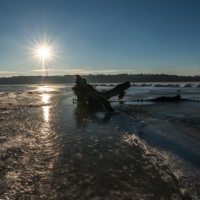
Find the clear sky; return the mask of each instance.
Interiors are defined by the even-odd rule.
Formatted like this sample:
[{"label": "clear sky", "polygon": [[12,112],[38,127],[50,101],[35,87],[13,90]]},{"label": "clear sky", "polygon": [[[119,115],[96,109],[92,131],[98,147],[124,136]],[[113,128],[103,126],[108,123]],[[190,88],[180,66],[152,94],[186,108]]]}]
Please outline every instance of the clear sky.
[{"label": "clear sky", "polygon": [[[185,75],[200,75],[200,0],[0,0],[0,77],[7,76],[11,76],[45,75],[45,70],[47,67],[49,75],[76,74],[107,74],[130,73],[136,74],[141,73],[159,73]],[[44,66],[40,50],[45,48],[48,50],[48,56],[44,58]]]}]

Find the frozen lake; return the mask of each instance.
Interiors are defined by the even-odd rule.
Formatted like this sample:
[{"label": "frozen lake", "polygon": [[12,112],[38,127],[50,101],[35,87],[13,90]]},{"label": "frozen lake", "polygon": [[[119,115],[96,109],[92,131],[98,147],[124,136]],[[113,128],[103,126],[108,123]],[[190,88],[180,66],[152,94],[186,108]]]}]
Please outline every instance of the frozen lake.
[{"label": "frozen lake", "polygon": [[[103,107],[95,110],[73,103],[74,95],[69,84],[43,86],[33,85],[0,86],[0,175],[1,179],[0,186],[0,199],[134,199],[200,199],[200,93],[199,83],[154,83],[150,86],[148,82],[143,85],[138,83],[128,89],[123,101],[113,98],[111,104],[116,111],[115,113],[109,113]],[[178,94],[191,101],[169,102],[155,102],[137,101],[163,96],[174,96]],[[108,90],[114,87],[109,84],[99,85],[96,89]]]}]

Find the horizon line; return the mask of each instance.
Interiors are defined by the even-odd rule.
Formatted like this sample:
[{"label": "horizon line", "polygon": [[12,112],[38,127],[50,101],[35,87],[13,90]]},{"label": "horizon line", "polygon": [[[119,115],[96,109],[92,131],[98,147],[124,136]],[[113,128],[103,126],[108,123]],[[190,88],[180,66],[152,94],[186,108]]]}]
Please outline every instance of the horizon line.
[{"label": "horizon line", "polygon": [[[180,76],[195,77],[199,77],[200,75],[181,75],[173,74],[169,74],[159,73],[161,74],[155,73],[151,73],[153,74],[147,73],[141,73],[135,74],[129,73],[131,74],[127,73],[120,73],[118,74],[81,74],[79,75],[82,76],[90,76],[88,75],[95,76],[105,76],[109,75],[113,76],[122,75],[130,75],[128,76],[141,75],[148,76],[152,75],[157,76],[155,75],[161,76],[159,75],[175,76]],[[0,75],[0,78],[6,78],[21,77],[35,77],[33,76],[37,77],[39,76],[43,77],[58,76],[62,77],[63,76],[75,76],[80,74],[62,74],[64,75],[55,74],[49,74],[48,76],[46,75],[19,75],[7,76],[3,76],[1,77]]]}]

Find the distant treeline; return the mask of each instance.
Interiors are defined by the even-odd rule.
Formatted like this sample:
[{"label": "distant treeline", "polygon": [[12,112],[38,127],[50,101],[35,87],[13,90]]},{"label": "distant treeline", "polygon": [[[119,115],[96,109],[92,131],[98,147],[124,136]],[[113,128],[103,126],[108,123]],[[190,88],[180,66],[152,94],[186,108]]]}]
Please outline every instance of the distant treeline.
[{"label": "distant treeline", "polygon": [[[199,75],[195,76],[179,76],[175,75],[157,74],[134,74],[136,75],[130,74],[129,74],[107,75],[100,74],[102,75],[82,75],[82,77],[86,79],[89,83],[116,83],[128,81],[133,82],[177,82],[196,81],[196,82],[200,81],[200,77]],[[75,81],[75,75],[66,75],[62,76],[20,76],[4,77],[0,78],[0,84],[43,84],[50,83],[48,84],[67,83],[74,83]]]}]

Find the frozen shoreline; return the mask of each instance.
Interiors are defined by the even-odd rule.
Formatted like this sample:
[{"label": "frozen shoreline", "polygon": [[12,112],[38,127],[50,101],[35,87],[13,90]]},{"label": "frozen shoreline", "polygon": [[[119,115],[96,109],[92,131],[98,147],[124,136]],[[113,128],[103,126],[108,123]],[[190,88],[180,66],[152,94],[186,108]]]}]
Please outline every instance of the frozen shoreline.
[{"label": "frozen shoreline", "polygon": [[[192,118],[188,118],[186,111],[184,115],[180,114],[181,113],[173,114],[177,111],[169,115],[165,109],[164,113],[160,107],[163,105],[143,105],[139,105],[124,105],[124,107],[119,109],[131,116],[133,116],[133,125],[131,126],[133,133],[133,135],[137,137],[142,144],[148,158],[157,168],[163,179],[167,181],[172,178],[177,181],[180,194],[188,194],[188,198],[195,199],[199,199],[200,169],[200,164],[199,160],[200,154],[199,144],[200,142],[199,127],[200,115],[196,115]],[[192,125],[192,131],[190,130]]]},{"label": "frozen shoreline", "polygon": [[[0,98],[1,102],[0,111],[0,125],[1,159],[0,164],[2,181],[1,186],[0,197],[13,199],[17,198],[48,199],[66,198],[75,199],[79,197],[110,199],[130,198],[134,196],[137,199],[143,198],[148,199],[176,199],[198,197],[199,193],[195,185],[190,185],[192,184],[185,173],[185,183],[180,182],[184,180],[177,176],[178,171],[172,171],[168,165],[176,165],[176,163],[168,163],[159,160],[153,149],[146,149],[144,136],[151,142],[146,134],[153,130],[160,130],[161,126],[154,126],[163,120],[171,126],[173,125],[170,120],[176,120],[191,124],[192,121],[194,130],[189,134],[194,136],[198,130],[198,108],[192,113],[193,118],[190,117],[191,111],[186,107],[178,109],[176,104],[172,112],[169,112],[169,107],[159,108],[155,105],[141,105],[138,111],[138,105],[126,105],[114,103],[114,107],[120,111],[114,114],[108,113],[103,109],[94,111],[72,104],[73,92],[67,87],[58,87],[43,87],[18,91],[2,92]],[[135,92],[134,89],[134,95],[138,97],[144,96],[146,90]],[[135,132],[143,130],[143,138]],[[129,99],[133,93],[129,91],[126,98]],[[166,119],[160,117],[164,112]],[[200,136],[196,134],[196,142]],[[133,109],[133,114],[127,112]],[[133,117],[130,117],[122,112],[125,112]],[[175,126],[171,130],[176,130]],[[157,89],[155,94],[158,95]],[[193,104],[194,108],[197,106]],[[161,121],[154,121],[158,119]]]},{"label": "frozen shoreline", "polygon": [[[188,88],[195,87],[193,88],[198,87],[196,88],[200,87],[200,83],[196,82],[194,83],[188,82],[190,83],[178,83],[180,82],[174,83],[175,82],[171,83],[153,83],[147,82],[145,83],[131,83],[131,86],[134,87],[161,87],[176,88]],[[98,83],[95,85],[99,86],[108,87],[112,87],[116,85],[117,85],[117,83],[113,84],[108,84],[110,83],[104,84],[100,84]]]}]

